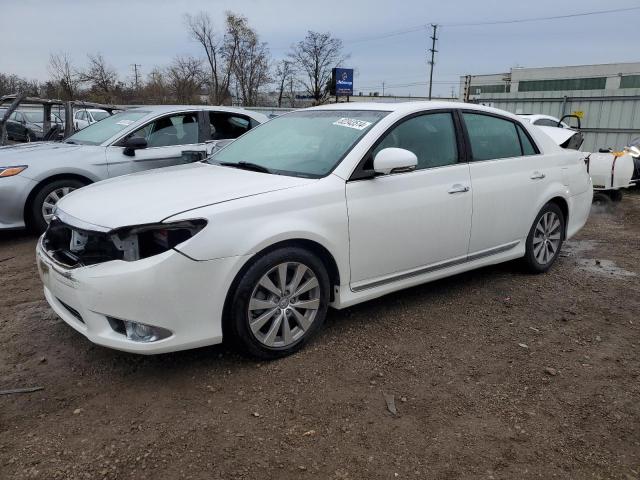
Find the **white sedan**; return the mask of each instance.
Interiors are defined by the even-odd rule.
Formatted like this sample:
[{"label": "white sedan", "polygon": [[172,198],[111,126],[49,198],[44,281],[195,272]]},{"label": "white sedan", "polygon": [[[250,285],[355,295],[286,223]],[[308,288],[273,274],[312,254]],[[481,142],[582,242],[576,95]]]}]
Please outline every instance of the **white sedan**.
[{"label": "white sedan", "polygon": [[90,125],[109,117],[111,115],[108,111],[101,109],[83,108],[74,112],[74,127],[76,131],[83,129]]},{"label": "white sedan", "polygon": [[560,146],[567,149],[579,150],[584,142],[584,137],[580,130],[580,118],[574,115],[565,115],[562,119],[571,117],[576,119],[578,123],[577,128],[573,128],[563,121],[555,117],[542,114],[519,114],[518,116],[523,120],[536,126],[549,136]]},{"label": "white sedan", "polygon": [[346,104],[330,105],[288,113],[255,128],[201,163],[166,168],[104,181],[72,193],[59,201],[56,216],[37,246],[38,265],[48,303],[63,320],[97,344],[126,351],[150,354],[210,345],[230,337],[247,353],[262,358],[280,357],[300,349],[322,326],[329,306],[340,309],[405,288],[491,264],[521,258],[532,272],[545,272],[555,262],[564,240],[575,234],[588,219],[593,188],[581,153],[561,149],[546,135],[507,112],[475,105],[439,102],[393,104]]}]

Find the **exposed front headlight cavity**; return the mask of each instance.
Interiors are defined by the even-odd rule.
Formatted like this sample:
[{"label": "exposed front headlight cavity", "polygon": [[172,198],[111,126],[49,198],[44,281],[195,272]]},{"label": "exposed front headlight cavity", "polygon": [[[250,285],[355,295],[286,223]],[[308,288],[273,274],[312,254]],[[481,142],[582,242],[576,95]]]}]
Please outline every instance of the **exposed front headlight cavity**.
[{"label": "exposed front headlight cavity", "polygon": [[135,261],[163,253],[190,239],[205,227],[207,222],[203,219],[188,220],[170,223],[148,224],[121,228],[106,232],[101,232],[78,229],[62,222],[54,216],[42,240],[42,246],[49,254],[59,262],[69,267],[87,266],[114,260]]}]

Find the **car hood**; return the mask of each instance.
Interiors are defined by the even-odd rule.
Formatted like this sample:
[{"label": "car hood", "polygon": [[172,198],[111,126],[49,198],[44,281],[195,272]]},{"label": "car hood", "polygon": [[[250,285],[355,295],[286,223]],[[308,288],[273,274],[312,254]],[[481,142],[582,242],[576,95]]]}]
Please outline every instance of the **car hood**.
[{"label": "car hood", "polygon": [[30,166],[33,162],[54,161],[60,157],[77,156],[83,156],[92,151],[104,151],[104,147],[85,145],[77,145],[58,142],[34,142],[24,144],[12,145],[0,147],[0,166],[15,165],[25,165]]},{"label": "car hood", "polygon": [[241,198],[308,184],[317,180],[255,172],[201,163],[195,163],[143,172],[110,179],[87,186],[66,196],[58,203],[58,207],[63,213],[83,222],[109,229],[159,222],[179,213],[205,206]]}]

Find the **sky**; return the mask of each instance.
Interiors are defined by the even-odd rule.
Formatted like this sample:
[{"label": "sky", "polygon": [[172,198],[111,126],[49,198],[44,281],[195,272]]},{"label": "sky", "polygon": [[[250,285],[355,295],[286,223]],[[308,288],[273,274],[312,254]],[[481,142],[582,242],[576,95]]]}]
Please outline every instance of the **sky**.
[{"label": "sky", "polygon": [[[386,94],[421,96],[427,95],[428,66],[427,51],[431,45],[430,23],[439,24],[433,91],[435,96],[450,96],[454,87],[457,93],[459,75],[505,72],[514,67],[556,66],[640,61],[637,26],[640,22],[640,10],[546,21],[497,25],[458,26],[454,24],[533,18],[639,6],[640,2],[629,0],[573,0],[499,1],[451,0],[447,2],[428,0],[356,0],[333,2],[312,2],[298,0],[0,0],[0,73],[12,73],[32,79],[44,80],[48,78],[47,66],[50,52],[67,52],[78,67],[83,67],[88,53],[100,52],[123,78],[132,78],[132,63],[140,64],[143,75],[154,67],[166,65],[177,54],[203,55],[198,45],[189,39],[183,20],[184,13],[208,12],[222,31],[225,10],[245,15],[263,40],[268,43],[273,60],[284,58],[291,45],[303,38],[308,30],[328,32],[343,41],[345,54],[350,55],[342,66],[355,68],[354,90],[382,92],[384,81]],[[403,30],[413,30],[403,35],[389,35]]]}]

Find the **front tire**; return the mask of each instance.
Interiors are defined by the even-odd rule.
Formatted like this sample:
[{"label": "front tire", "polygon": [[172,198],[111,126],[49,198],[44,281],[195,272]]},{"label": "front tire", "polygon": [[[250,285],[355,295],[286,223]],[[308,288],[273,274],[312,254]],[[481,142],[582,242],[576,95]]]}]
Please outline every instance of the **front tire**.
[{"label": "front tire", "polygon": [[553,203],[547,203],[541,210],[534,221],[526,240],[526,248],[524,260],[528,270],[534,273],[542,273],[548,271],[558,257],[561,248],[564,240],[565,224],[565,218],[563,212],[557,204]]},{"label": "front tire", "polygon": [[42,186],[34,197],[29,209],[30,222],[33,230],[37,233],[43,233],[46,229],[51,218],[56,205],[60,199],[73,191],[86,185],[86,183],[76,179],[69,178],[52,181]]},{"label": "front tire", "polygon": [[225,330],[233,339],[242,352],[260,359],[275,359],[289,355],[299,350],[314,336],[324,323],[329,303],[330,285],[328,274],[322,261],[306,250],[296,247],[286,247],[272,251],[257,259],[244,273],[238,282],[232,297],[225,324]]}]

